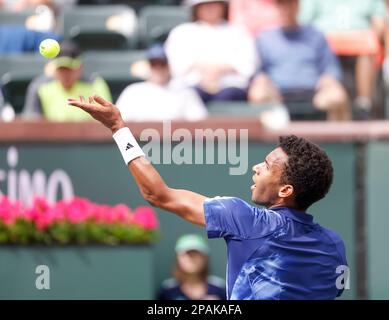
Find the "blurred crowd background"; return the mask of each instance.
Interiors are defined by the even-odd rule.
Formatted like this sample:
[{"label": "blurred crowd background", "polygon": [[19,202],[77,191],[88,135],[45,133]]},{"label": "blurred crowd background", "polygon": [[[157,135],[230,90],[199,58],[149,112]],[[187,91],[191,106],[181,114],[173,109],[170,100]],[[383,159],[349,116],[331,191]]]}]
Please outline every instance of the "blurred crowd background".
[{"label": "blurred crowd background", "polygon": [[[97,94],[115,103],[126,121],[140,122],[174,120],[199,121],[213,116],[234,117],[258,117],[264,126],[277,128],[295,120],[311,121],[309,128],[315,128],[315,121],[368,121],[389,118],[389,0],[91,0],[0,0],[0,122],[43,119],[56,122],[93,121],[87,113],[67,105],[67,98]],[[352,274],[356,279],[349,296],[367,297],[367,289],[371,290],[370,297],[386,297],[388,284],[380,276],[386,273],[388,262],[380,249],[385,247],[385,202],[387,181],[381,169],[386,167],[388,151],[386,144],[373,143],[367,147],[355,143],[343,144],[342,129],[335,126],[330,127],[339,130],[338,145],[326,144],[337,168],[337,180],[332,200],[324,203],[320,210],[326,213],[341,212],[341,217],[323,214],[318,216],[345,236],[352,262],[360,268]],[[211,273],[210,263],[219,268],[217,274],[224,274],[224,244],[217,243],[210,260],[210,250],[205,239],[192,234],[180,235],[195,232],[176,218],[161,216],[165,238],[157,246],[156,282],[160,283],[171,270],[171,278],[165,280],[155,293],[155,299],[225,299],[225,282]],[[127,177],[122,175],[122,168],[112,168],[112,180],[105,172],[88,179],[78,169],[80,159],[86,159],[91,171],[101,171],[100,164],[78,149],[68,157],[63,147],[57,155],[51,150],[29,150],[19,146],[23,155],[40,154],[38,158],[30,157],[32,169],[38,164],[51,169],[53,164],[68,168],[77,186],[77,191],[88,196],[116,202],[121,196],[134,202],[140,201],[134,192],[128,194]],[[161,172],[185,182],[185,187],[196,189],[206,181],[204,192],[245,194],[246,178],[232,182],[224,172],[199,167],[160,166]],[[61,53],[54,59],[46,59],[39,54],[39,44],[47,37],[61,42]],[[366,173],[366,196],[368,256],[364,256],[364,236],[355,240],[365,223],[359,216],[365,200],[358,193]],[[267,147],[254,141],[249,147],[256,160]],[[100,152],[101,158],[110,159],[112,153],[90,148],[87,152]],[[367,261],[371,271],[367,283],[363,259]],[[16,158],[9,156],[4,167],[13,166]],[[107,190],[97,187],[103,181],[110,181]],[[371,122],[381,129],[385,124]]]},{"label": "blurred crowd background", "polygon": [[[78,121],[91,120],[87,115],[66,105],[66,97],[73,96],[98,94],[118,104],[124,118],[129,121],[200,120],[213,115],[261,115],[260,119],[269,126],[285,124],[290,120],[330,120],[334,121],[384,119],[388,117],[386,98],[389,78],[389,38],[388,1],[382,0],[229,0],[187,0],[183,1],[165,0],[134,1],[130,0],[0,0],[0,113],[2,121],[11,121],[18,118],[29,119],[43,118],[53,121]],[[39,43],[48,37],[61,41],[62,49],[58,59],[48,60],[39,55]]]}]

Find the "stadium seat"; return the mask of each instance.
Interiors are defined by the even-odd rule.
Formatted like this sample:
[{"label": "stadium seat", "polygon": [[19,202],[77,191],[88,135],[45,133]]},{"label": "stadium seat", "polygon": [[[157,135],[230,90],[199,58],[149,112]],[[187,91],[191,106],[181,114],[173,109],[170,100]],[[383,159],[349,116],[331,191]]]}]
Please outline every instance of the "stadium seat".
[{"label": "stadium seat", "polygon": [[131,66],[136,62],[144,59],[145,55],[144,51],[140,50],[129,50],[127,51],[87,51],[82,56],[84,63],[84,67],[85,75],[88,76],[95,74],[102,76],[107,82],[110,87],[114,102],[126,86],[132,83],[143,80],[131,74]]},{"label": "stadium seat", "polygon": [[25,74],[19,73],[6,73],[1,79],[1,84],[3,87],[6,100],[11,104],[15,111],[15,113],[19,113],[23,110],[24,106],[27,89],[29,84],[32,79],[31,77],[27,77]]},{"label": "stadium seat", "polygon": [[[127,5],[134,9],[137,13],[142,7],[149,5],[161,4],[165,4],[163,0],[78,0],[77,4],[80,5],[114,5],[116,4]],[[171,0],[166,0],[169,1]]]},{"label": "stadium seat", "polygon": [[303,121],[325,121],[326,119],[326,112],[321,111],[316,109],[312,104],[313,103],[306,102],[300,101],[302,102],[290,102],[286,103],[286,105],[289,111],[291,118],[291,120],[296,121],[294,120]]},{"label": "stadium seat", "polygon": [[146,6],[139,11],[139,43],[141,48],[145,48],[156,42],[164,42],[172,28],[180,24],[190,20],[190,12],[186,7],[180,6],[162,6],[154,5],[152,6]]},{"label": "stadium seat", "polygon": [[134,10],[128,6],[122,5],[108,5],[94,6],[87,5],[83,6],[77,6],[63,12],[60,18],[60,25],[65,39],[70,39],[78,43],[83,50],[104,50],[134,48],[136,41],[136,36],[137,18]]},{"label": "stadium seat", "polygon": [[31,53],[24,53],[26,54],[14,55],[8,55],[0,56],[0,75],[5,74],[3,73],[19,71],[24,72],[28,74],[37,74],[42,73],[44,65],[47,63],[47,59],[46,59],[39,54]]},{"label": "stadium seat", "polygon": [[14,108],[17,113],[23,109],[26,92],[28,86],[31,80],[37,76],[43,73],[45,64],[47,63],[47,59],[44,59],[41,55],[35,54],[22,54],[24,55],[6,56],[0,56],[0,82],[4,89],[5,96],[8,101]]},{"label": "stadium seat", "polygon": [[290,114],[291,120],[312,120],[323,121],[327,119],[326,112],[318,110],[314,107],[312,102],[314,97],[314,92],[311,90],[291,90],[291,91],[283,93],[283,97],[284,103],[288,109]]},{"label": "stadium seat", "polygon": [[246,102],[234,102],[210,102],[207,106],[208,110],[211,115],[221,116],[226,115],[224,116],[245,117],[249,117],[256,116],[261,112],[261,108],[251,106]]},{"label": "stadium seat", "polygon": [[[208,110],[211,115],[221,115],[239,117],[254,117],[258,116],[261,112],[266,111],[272,108],[274,106],[270,105],[253,106],[246,102],[213,102],[208,104]],[[326,120],[326,114],[315,109],[310,103],[298,102],[290,102],[286,104],[290,114],[291,120]]]},{"label": "stadium seat", "polygon": [[35,14],[33,10],[25,10],[18,12],[11,11],[5,10],[0,10],[0,23],[3,24],[11,24],[24,25],[26,24],[26,20],[31,16]]}]

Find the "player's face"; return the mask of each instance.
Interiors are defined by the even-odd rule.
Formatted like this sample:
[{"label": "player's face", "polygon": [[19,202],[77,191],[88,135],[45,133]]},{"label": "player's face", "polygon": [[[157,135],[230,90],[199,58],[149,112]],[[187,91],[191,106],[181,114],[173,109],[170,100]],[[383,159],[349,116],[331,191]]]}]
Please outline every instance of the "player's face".
[{"label": "player's face", "polygon": [[182,271],[189,274],[194,274],[199,273],[203,271],[205,267],[207,262],[207,258],[205,255],[200,252],[196,250],[185,251],[187,252],[178,253],[177,256],[178,264],[179,264]]},{"label": "player's face", "polygon": [[252,201],[257,204],[269,207],[280,202],[279,193],[281,186],[282,188],[281,178],[284,168],[289,158],[281,148],[277,148],[268,154],[263,162],[256,165],[252,168],[254,173],[252,178],[254,183],[251,187],[252,193]]}]

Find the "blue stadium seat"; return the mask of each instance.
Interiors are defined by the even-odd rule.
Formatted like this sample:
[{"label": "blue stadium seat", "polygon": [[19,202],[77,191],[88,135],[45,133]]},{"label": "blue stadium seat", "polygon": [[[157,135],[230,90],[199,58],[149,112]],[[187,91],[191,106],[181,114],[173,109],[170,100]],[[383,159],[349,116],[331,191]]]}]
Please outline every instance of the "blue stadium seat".
[{"label": "blue stadium seat", "polygon": [[31,80],[37,76],[43,73],[45,64],[47,63],[47,59],[38,54],[24,54],[18,55],[0,56],[0,83],[3,87],[6,98],[8,101],[14,108],[17,113],[22,111],[27,88]]},{"label": "blue stadium seat", "polygon": [[[105,50],[133,48],[136,43],[136,35],[137,19],[135,11],[130,7],[123,5],[102,5],[100,6],[87,5],[83,6],[76,6],[65,11],[61,14],[60,21],[60,28],[62,31],[65,39],[70,39],[78,43],[81,48],[85,50]],[[121,28],[124,28],[123,33]]]},{"label": "blue stadium seat", "polygon": [[126,86],[135,82],[143,80],[131,74],[131,66],[136,62],[145,58],[145,53],[141,50],[127,50],[125,51],[88,51],[82,54],[82,58],[84,62],[84,70],[86,75],[89,76],[95,74],[95,73],[103,77],[107,82],[110,87],[114,102]]}]

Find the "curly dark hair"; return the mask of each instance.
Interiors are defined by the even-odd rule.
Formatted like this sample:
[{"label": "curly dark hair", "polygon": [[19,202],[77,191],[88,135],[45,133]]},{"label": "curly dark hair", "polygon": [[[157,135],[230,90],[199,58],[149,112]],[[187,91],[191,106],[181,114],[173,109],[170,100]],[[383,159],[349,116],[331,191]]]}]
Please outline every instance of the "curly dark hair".
[{"label": "curly dark hair", "polygon": [[294,187],[295,199],[295,204],[298,209],[306,210],[310,206],[324,197],[328,192],[333,180],[333,169],[331,161],[325,151],[315,144],[303,138],[298,137],[294,135],[284,136],[279,138],[279,147],[288,155],[288,161],[281,178],[283,183],[289,184]]}]

